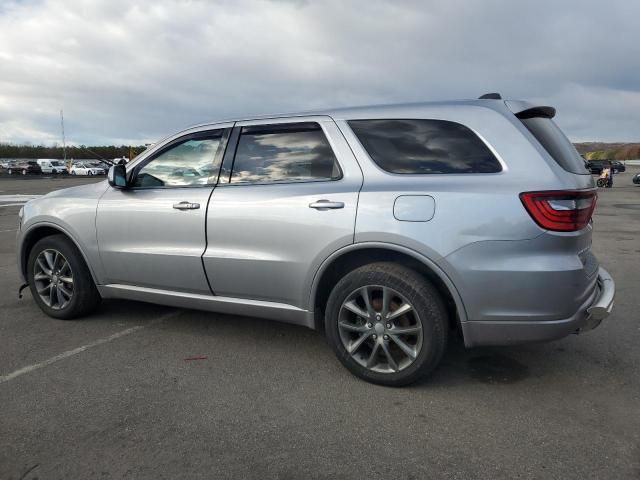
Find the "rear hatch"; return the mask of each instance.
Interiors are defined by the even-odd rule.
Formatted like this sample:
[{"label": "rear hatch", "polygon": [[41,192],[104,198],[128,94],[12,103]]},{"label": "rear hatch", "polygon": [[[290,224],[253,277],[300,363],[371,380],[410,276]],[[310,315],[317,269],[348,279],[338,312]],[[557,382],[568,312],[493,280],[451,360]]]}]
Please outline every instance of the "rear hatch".
[{"label": "rear hatch", "polygon": [[589,175],[590,173],[583,159],[573,145],[556,124],[552,120],[556,112],[553,107],[545,106],[535,106],[524,102],[506,101],[505,103],[555,162],[568,172],[580,175]]},{"label": "rear hatch", "polygon": [[555,109],[547,106],[537,106],[522,102],[505,101],[507,105],[519,120],[533,136],[533,141],[538,143],[551,159],[565,171],[560,177],[566,180],[566,188],[559,190],[522,192],[520,197],[525,208],[532,218],[539,226],[547,231],[546,242],[547,247],[569,262],[571,258],[579,260],[575,263],[578,276],[574,279],[576,290],[571,293],[576,301],[583,300],[594,290],[598,269],[598,261],[591,252],[592,232],[592,215],[596,205],[597,195],[590,172],[586,167],[584,161],[570,141],[552,119],[555,115]]}]

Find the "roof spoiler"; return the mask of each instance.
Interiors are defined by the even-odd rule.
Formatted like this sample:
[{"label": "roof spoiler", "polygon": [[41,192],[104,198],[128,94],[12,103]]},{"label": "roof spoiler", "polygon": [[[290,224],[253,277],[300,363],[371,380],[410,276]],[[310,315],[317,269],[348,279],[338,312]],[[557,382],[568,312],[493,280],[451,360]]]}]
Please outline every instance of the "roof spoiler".
[{"label": "roof spoiler", "polygon": [[516,117],[520,119],[526,119],[538,117],[539,118],[546,118],[550,119],[554,117],[556,112],[555,108],[548,106],[537,106],[515,113]]},{"label": "roof spoiler", "polygon": [[487,93],[482,95],[477,99],[495,99],[499,100],[503,98],[502,97],[500,93],[495,92],[493,93]]},{"label": "roof spoiler", "polygon": [[[537,106],[527,102],[522,101],[506,100],[505,103],[510,110],[520,119],[536,118],[546,118],[550,119],[554,117],[556,113],[555,108],[550,106]],[[496,100],[501,100],[502,98],[500,93],[495,92],[493,93],[486,93],[477,98],[483,100],[487,99]]]},{"label": "roof spoiler", "polygon": [[550,119],[554,117],[556,113],[555,107],[535,105],[528,102],[520,101],[508,100],[504,102],[510,110],[520,119],[539,118],[546,118]]}]

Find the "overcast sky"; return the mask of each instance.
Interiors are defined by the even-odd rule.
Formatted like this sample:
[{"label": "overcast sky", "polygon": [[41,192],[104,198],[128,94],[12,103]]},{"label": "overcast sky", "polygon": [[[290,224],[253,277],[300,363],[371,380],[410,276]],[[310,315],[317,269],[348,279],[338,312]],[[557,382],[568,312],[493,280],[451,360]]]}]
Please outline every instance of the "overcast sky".
[{"label": "overcast sky", "polygon": [[499,91],[506,97],[527,99],[557,107],[557,121],[572,140],[640,141],[640,1],[578,1],[454,0],[432,1],[368,0],[241,0],[213,1],[157,0],[142,3],[131,0],[0,0],[0,142],[60,143],[59,110],[64,107],[67,141],[78,144],[138,144],[151,141],[195,123],[238,116],[339,106],[476,97],[484,92]]}]

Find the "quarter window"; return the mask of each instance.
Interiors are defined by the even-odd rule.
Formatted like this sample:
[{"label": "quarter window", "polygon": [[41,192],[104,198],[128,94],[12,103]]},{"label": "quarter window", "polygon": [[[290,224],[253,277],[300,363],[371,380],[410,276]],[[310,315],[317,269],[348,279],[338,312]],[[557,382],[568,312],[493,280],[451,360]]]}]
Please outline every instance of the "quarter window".
[{"label": "quarter window", "polygon": [[328,141],[319,124],[312,122],[302,122],[300,123],[253,126],[242,127],[233,165],[231,180],[231,184],[246,183],[277,183],[323,181],[336,180],[342,176],[335,156]]},{"label": "quarter window", "polygon": [[222,138],[222,133],[209,135],[205,138],[193,138],[180,143],[163,152],[140,169],[135,177],[135,187],[176,187],[206,185],[216,182],[221,160],[221,155],[219,151],[223,145]]},{"label": "quarter window", "polygon": [[450,174],[473,173],[495,173],[501,171],[501,165],[490,150],[478,136],[468,128],[458,123],[441,120],[403,119],[383,119],[379,120],[358,120],[348,121],[349,125],[373,161],[385,171],[398,174]]}]

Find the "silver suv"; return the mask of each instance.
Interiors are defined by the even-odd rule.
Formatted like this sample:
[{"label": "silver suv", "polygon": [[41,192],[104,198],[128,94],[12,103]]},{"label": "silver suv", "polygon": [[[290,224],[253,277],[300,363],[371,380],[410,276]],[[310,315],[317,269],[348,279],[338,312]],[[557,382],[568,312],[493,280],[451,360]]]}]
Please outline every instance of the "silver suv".
[{"label": "silver suv", "polygon": [[58,191],[27,203],[21,212],[18,239],[18,266],[39,307],[53,318],[69,319],[88,314],[104,298],[123,298],[233,314],[258,316],[323,330],[340,361],[354,374],[366,380],[387,385],[405,385],[430,373],[439,363],[451,332],[460,331],[466,346],[503,345],[549,340],[594,328],[612,309],[615,284],[591,252],[592,214],[597,199],[593,181],[573,147],[552,120],[554,108],[503,99],[493,93],[478,100],[368,107],[238,120],[197,126],[166,138],[128,164],[111,167],[107,181]]}]

